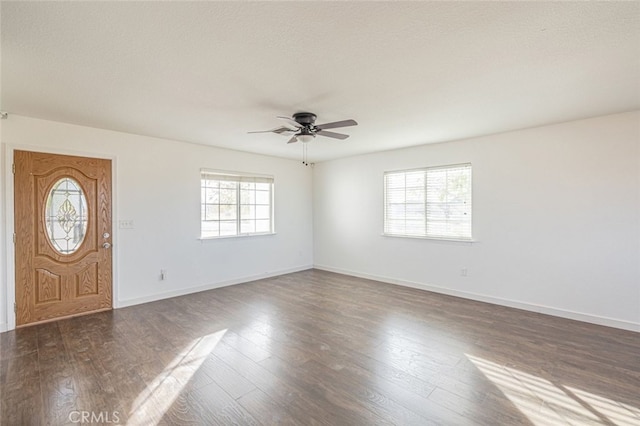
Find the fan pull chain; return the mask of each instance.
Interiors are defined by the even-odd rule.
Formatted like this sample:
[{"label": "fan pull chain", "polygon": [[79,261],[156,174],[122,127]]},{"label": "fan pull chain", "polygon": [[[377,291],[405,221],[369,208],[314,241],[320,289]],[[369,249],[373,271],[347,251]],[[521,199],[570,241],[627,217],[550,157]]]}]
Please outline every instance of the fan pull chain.
[{"label": "fan pull chain", "polygon": [[308,150],[307,143],[302,143],[303,155],[303,159],[302,161],[303,165],[307,166],[309,165],[308,160]]}]

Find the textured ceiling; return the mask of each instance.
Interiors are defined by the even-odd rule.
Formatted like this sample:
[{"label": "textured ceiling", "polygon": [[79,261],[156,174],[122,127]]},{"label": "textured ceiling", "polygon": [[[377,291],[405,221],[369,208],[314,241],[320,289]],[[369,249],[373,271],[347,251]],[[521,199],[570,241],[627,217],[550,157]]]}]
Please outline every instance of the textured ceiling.
[{"label": "textured ceiling", "polygon": [[307,110],[317,114],[319,123],[354,118],[360,126],[342,129],[352,137],[344,141],[318,137],[308,145],[310,160],[316,161],[419,144],[445,141],[636,109],[640,109],[640,2],[249,2],[1,2],[2,69],[1,109],[15,114],[292,158],[300,158],[301,144],[286,145],[287,137],[274,134],[246,134],[251,130],[271,129],[281,123],[274,117]]}]

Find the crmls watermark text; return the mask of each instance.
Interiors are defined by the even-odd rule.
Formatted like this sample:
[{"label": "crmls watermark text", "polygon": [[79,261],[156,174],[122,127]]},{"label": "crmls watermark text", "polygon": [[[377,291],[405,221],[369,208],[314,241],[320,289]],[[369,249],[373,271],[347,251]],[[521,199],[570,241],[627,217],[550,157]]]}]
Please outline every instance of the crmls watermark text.
[{"label": "crmls watermark text", "polygon": [[68,419],[71,423],[80,424],[91,424],[95,423],[110,424],[118,424],[120,421],[120,413],[117,411],[110,412],[106,411],[94,412],[96,411],[73,411],[69,413]]}]

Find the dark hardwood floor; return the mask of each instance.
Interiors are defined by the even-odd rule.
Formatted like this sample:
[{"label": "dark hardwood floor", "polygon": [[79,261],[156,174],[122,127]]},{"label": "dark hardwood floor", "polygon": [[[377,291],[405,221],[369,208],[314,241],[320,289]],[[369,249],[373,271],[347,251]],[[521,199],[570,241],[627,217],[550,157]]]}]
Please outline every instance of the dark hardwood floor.
[{"label": "dark hardwood floor", "polygon": [[311,270],[137,306],[20,329],[0,335],[0,425],[80,424],[181,425],[245,424],[332,425],[415,424],[548,425],[575,424],[640,425],[640,338],[639,334],[315,270]]}]

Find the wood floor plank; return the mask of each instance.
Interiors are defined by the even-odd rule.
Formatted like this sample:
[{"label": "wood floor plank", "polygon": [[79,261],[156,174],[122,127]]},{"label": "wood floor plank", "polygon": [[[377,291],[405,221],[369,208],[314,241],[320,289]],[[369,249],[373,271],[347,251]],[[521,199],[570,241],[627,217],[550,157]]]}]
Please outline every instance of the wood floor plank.
[{"label": "wood floor plank", "polygon": [[30,327],[26,328],[18,329],[10,333],[0,333],[0,360],[4,360],[9,358],[23,356],[37,351],[37,329]]},{"label": "wood floor plank", "polygon": [[39,377],[30,376],[23,378],[25,379],[2,384],[2,399],[0,402],[0,425],[22,425],[37,426],[46,424],[43,414],[40,384]]},{"label": "wood floor plank", "polygon": [[52,367],[58,363],[50,363],[48,367],[43,367],[41,378],[42,404],[44,416],[50,424],[64,424],[69,422],[69,415],[74,411],[78,411],[82,408],[79,405],[81,392],[74,377],[74,370],[70,367],[60,369],[58,364],[57,368]]},{"label": "wood floor plank", "polygon": [[283,362],[275,357],[271,357],[259,363],[277,377],[291,383],[296,387],[302,390],[320,403],[331,417],[331,424],[337,424],[341,422],[345,424],[361,425],[374,424],[394,424],[388,420],[381,417],[376,413],[360,403],[355,399],[338,390],[325,381],[317,381],[311,376],[305,373],[304,369],[300,367],[292,367]]},{"label": "wood floor plank", "polygon": [[223,343],[215,347],[215,355],[221,359],[228,365],[233,368],[254,384],[263,392],[276,400],[280,405],[284,405],[289,412],[297,419],[304,419],[311,424],[334,424],[337,420],[332,412],[325,409],[317,400],[314,395],[299,387],[294,383],[283,379],[273,374],[263,367],[227,345]]},{"label": "wood floor plank", "polygon": [[259,425],[258,421],[219,386],[214,382],[189,394],[192,399],[206,410],[210,415],[211,424],[219,424],[223,426],[230,425]]},{"label": "wood floor plank", "polygon": [[[350,374],[349,370],[341,370],[337,371],[312,360],[299,367],[303,373],[317,382],[330,386],[333,392],[340,393],[353,400],[382,418],[392,423],[398,422],[404,425],[416,425],[437,424],[438,422],[434,415],[433,411],[429,412],[429,416],[422,417],[418,412],[425,413],[424,409],[428,402],[417,394],[411,394],[402,388],[382,382],[374,375]],[[421,405],[420,410],[414,411],[407,407],[414,405],[407,402],[408,397]],[[454,413],[447,413],[447,420],[453,420]],[[398,403],[397,400],[403,400],[404,404]]]},{"label": "wood floor plank", "polygon": [[[300,420],[290,413],[286,406],[279,404],[271,397],[257,388],[237,399],[238,403],[244,408],[258,421],[265,426],[276,425],[299,426]],[[319,425],[320,423],[314,419],[307,416],[305,424],[310,425]]]},{"label": "wood floor plank", "polygon": [[201,369],[205,374],[211,378],[213,382],[224,388],[225,390],[232,398],[237,399],[246,394],[256,389],[255,385],[227,365],[221,360],[214,355],[210,355],[202,364]]},{"label": "wood floor plank", "polygon": [[293,425],[448,424],[463,425],[597,424],[640,425],[640,334],[316,270],[309,270],[116,310],[29,327],[0,334],[0,425],[70,425],[70,414],[81,412],[102,416],[93,423],[141,425],[186,425],[271,424]]},{"label": "wood floor plank", "polygon": [[3,359],[0,363],[0,385],[4,385],[29,378],[39,378],[39,371],[38,352],[32,352],[22,356]]}]

